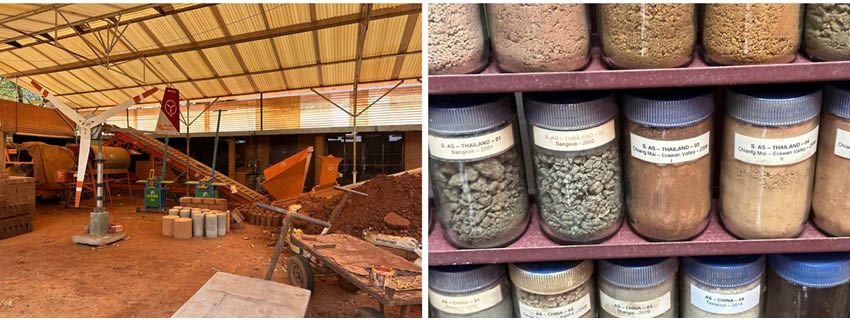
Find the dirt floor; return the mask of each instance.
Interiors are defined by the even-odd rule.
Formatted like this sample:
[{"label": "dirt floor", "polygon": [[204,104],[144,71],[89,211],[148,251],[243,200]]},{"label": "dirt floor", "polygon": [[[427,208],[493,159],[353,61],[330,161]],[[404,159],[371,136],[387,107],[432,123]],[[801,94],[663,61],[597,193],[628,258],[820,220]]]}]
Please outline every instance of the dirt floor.
[{"label": "dirt floor", "polygon": [[[242,230],[235,230],[223,238],[180,240],[161,236],[160,214],[137,214],[128,196],[117,196],[114,203],[116,208],[110,210],[113,220],[124,225],[129,234],[129,239],[101,248],[73,244],[70,239],[72,235],[82,233],[89,216],[88,209],[60,209],[56,203],[38,202],[34,232],[0,241],[0,318],[7,317],[169,317],[215,273],[219,271],[263,279],[273,250],[270,232],[261,227],[245,224]],[[339,287],[333,275],[317,276],[316,288],[312,295],[308,311],[312,317],[347,317],[359,306],[378,308],[378,303],[363,292],[351,293]],[[287,283],[283,256],[272,279],[276,282]],[[422,308],[418,305],[411,308],[410,317],[420,317]],[[398,317],[401,308],[396,307],[387,309],[388,316]]]}]

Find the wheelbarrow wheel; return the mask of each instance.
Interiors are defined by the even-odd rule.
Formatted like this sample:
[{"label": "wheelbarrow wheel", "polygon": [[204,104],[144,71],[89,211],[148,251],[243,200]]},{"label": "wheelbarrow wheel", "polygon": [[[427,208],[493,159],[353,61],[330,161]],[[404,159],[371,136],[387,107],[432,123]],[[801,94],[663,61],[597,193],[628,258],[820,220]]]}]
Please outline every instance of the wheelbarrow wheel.
[{"label": "wheelbarrow wheel", "polygon": [[287,267],[289,283],[294,286],[313,291],[314,287],[314,274],[309,262],[307,259],[300,255],[292,255],[287,260]]},{"label": "wheelbarrow wheel", "polygon": [[359,307],[352,313],[352,318],[383,318],[386,316],[381,312],[373,308],[369,307]]}]

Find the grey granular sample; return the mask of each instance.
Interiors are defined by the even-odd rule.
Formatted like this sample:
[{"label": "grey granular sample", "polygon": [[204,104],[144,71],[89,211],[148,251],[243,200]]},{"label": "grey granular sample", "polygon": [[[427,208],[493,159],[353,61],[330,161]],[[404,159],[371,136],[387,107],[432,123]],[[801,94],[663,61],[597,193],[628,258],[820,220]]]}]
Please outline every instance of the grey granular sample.
[{"label": "grey granular sample", "polygon": [[437,160],[431,160],[435,187],[438,199],[438,217],[450,240],[457,246],[472,248],[500,246],[512,241],[523,232],[527,224],[527,194],[521,159],[515,146],[502,154],[482,160],[469,162],[445,162]]},{"label": "grey granular sample", "polygon": [[[592,294],[593,288],[593,281],[586,281],[586,282],[571,290],[559,294],[549,295],[544,295],[532,293],[521,289],[515,290],[518,303],[530,307],[540,309],[553,309],[563,307],[575,302],[590,294],[590,304],[587,311],[574,316],[585,318],[594,317],[594,310],[593,305],[595,300]],[[520,314],[515,315],[520,317]]]},{"label": "grey granular sample", "polygon": [[606,237],[619,227],[623,216],[623,198],[620,160],[617,143],[609,143],[590,154],[566,157],[562,156],[554,156],[540,150],[534,153],[534,158],[537,181],[539,207],[542,219],[549,231],[555,233],[554,236],[565,242],[585,242],[599,240]]},{"label": "grey granular sample", "polygon": [[477,4],[445,4],[429,4],[428,22],[429,26],[428,38],[429,52],[428,56],[429,62],[429,74],[458,74],[475,72],[484,67],[488,59],[488,51],[482,18],[481,5]]},{"label": "grey granular sample", "polygon": [[806,13],[804,46],[808,55],[818,60],[827,61],[850,60],[850,4],[808,4]]}]

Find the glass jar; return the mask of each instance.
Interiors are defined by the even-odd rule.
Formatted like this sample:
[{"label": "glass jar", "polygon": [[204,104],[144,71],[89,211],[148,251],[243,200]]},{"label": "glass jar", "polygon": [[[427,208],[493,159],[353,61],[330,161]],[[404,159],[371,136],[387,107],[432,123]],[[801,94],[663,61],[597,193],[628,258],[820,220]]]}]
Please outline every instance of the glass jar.
[{"label": "glass jar", "polygon": [[727,111],[720,176],[720,195],[721,217],[726,229],[739,238],[750,239],[790,238],[800,235],[808,218],[811,202],[818,134],[818,117],[821,106],[821,90],[813,86],[803,85],[796,86],[784,85],[780,87],[757,86],[726,89],[725,99]]},{"label": "glass jar", "polygon": [[696,4],[690,4],[610,3],[598,5],[597,10],[599,33],[604,61],[610,66],[617,68],[632,69],[663,68],[675,68],[689,63],[692,59],[697,37],[697,17]]},{"label": "glass jar", "polygon": [[578,261],[550,262],[510,264],[509,269],[510,278],[513,284],[514,312],[517,317],[526,318],[591,318],[596,317],[595,298],[595,287],[592,280],[593,264],[592,260]]},{"label": "glass jar", "polygon": [[806,52],[813,60],[828,61],[833,61],[850,60],[850,4],[807,4],[805,23],[804,42],[804,47]]},{"label": "glass jar", "polygon": [[803,8],[801,4],[783,4],[750,3],[746,4],[704,4],[702,45],[706,62],[710,64],[723,65],[767,64],[776,63],[788,63],[793,61],[801,43]]},{"label": "glass jar", "polygon": [[626,201],[630,223],[636,232],[646,238],[659,241],[679,241],[695,237],[707,226],[711,207],[711,143],[712,113],[714,109],[713,95],[709,89],[677,89],[678,95],[672,95],[668,91],[653,90],[629,93],[624,96],[624,114],[627,119],[626,156],[625,166],[626,176]]},{"label": "glass jar", "polygon": [[666,318],[678,316],[679,303],[676,282],[676,275],[678,268],[678,260],[675,256],[668,258],[599,260],[597,265],[600,302],[599,316],[610,318]]},{"label": "glass jar", "polygon": [[469,265],[429,267],[429,314],[438,318],[507,318],[514,317],[513,304],[505,264],[490,264],[488,265]]},{"label": "glass jar", "polygon": [[528,200],[514,98],[512,94],[502,95],[430,96],[429,109],[429,172],[434,191],[438,218],[447,240],[458,248],[484,248],[505,246],[521,236],[529,223]]},{"label": "glass jar", "polygon": [[768,267],[767,285],[770,289],[766,302],[765,317],[772,318],[808,318],[847,317],[847,310],[850,300],[850,253],[814,253],[812,254],[784,254],[768,256]]},{"label": "glass jar", "polygon": [[850,188],[850,180],[847,175],[850,171],[850,83],[843,83],[839,85],[826,85],[823,100],[824,111],[821,121],[819,137],[817,164],[812,203],[813,215],[813,221],[818,228],[833,236],[850,236],[850,205],[850,197],[847,192]]},{"label": "glass jar", "polygon": [[763,310],[763,304],[766,288],[764,279],[765,259],[763,255],[750,255],[748,256],[718,256],[696,257],[682,257],[682,264],[683,273],[681,290],[682,294],[682,317],[687,318],[760,318]]},{"label": "glass jar", "polygon": [[589,243],[600,242],[612,236],[619,228],[623,219],[623,198],[619,149],[616,121],[617,111],[616,101],[612,95],[599,92],[582,93],[549,93],[523,94],[525,113],[529,128],[532,145],[532,154],[537,192],[537,199],[542,229],[547,236],[558,243]]},{"label": "glass jar", "polygon": [[433,75],[475,73],[481,71],[486,67],[489,57],[488,41],[485,30],[482,5],[478,4],[448,3],[435,3],[429,5],[428,24],[429,30],[428,35],[429,55],[428,53],[429,74]]},{"label": "glass jar", "polygon": [[500,69],[509,72],[545,72],[568,71],[580,69],[590,61],[590,24],[585,4],[565,3],[507,3],[503,4],[486,4],[487,21],[489,28],[493,53]]}]

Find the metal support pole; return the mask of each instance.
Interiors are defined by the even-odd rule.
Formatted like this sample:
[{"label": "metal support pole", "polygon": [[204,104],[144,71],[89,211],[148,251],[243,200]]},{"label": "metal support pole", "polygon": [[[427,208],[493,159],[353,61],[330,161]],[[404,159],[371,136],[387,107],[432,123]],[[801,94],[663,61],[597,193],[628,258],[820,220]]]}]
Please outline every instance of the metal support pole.
[{"label": "metal support pole", "polygon": [[162,165],[161,175],[161,179],[164,180],[166,179],[167,156],[167,150],[169,142],[169,136],[167,133],[165,136]]},{"label": "metal support pole", "polygon": [[260,94],[259,108],[260,114],[260,131],[262,131],[264,127],[263,110],[263,98],[264,96],[262,92]]},{"label": "metal support pole", "polygon": [[102,141],[98,148],[98,153],[95,160],[96,164],[97,171],[96,184],[96,207],[95,211],[103,211],[103,188],[104,184],[103,179],[103,167],[105,160],[102,147]]},{"label": "metal support pole", "polygon": [[[190,149],[190,127],[191,123],[186,122],[186,154],[187,158],[191,158]],[[187,181],[191,179],[190,174],[190,168],[188,161],[187,162],[185,174],[186,180]],[[186,117],[187,122],[190,116],[190,112],[191,104],[189,99],[186,103],[187,108]],[[186,195],[190,197],[190,188],[188,184],[186,184]]]},{"label": "metal support pole", "polygon": [[225,111],[225,110],[220,109],[214,111],[218,112],[218,115],[216,127],[216,133],[214,141],[214,149],[212,167],[210,178],[210,181],[213,181],[215,178],[216,167],[217,153],[219,138],[219,132],[221,120],[221,113]]}]

